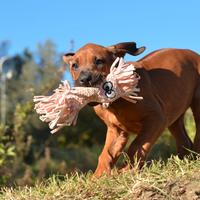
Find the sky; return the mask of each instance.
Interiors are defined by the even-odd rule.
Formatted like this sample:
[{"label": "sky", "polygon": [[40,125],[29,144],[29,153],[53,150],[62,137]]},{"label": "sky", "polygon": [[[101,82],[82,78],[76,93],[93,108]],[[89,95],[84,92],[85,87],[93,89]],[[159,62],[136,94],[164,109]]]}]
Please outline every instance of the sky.
[{"label": "sky", "polygon": [[[146,46],[147,48],[145,55],[154,50],[167,47],[184,48],[188,48],[196,51],[200,53],[200,0],[169,0],[165,1],[159,0],[125,0],[121,1],[113,0],[103,0],[99,1],[91,0],[72,0],[70,1],[64,0],[0,0],[0,41],[5,40],[9,40],[11,44],[9,52],[11,55],[22,52],[24,48],[28,48],[34,52],[38,43],[50,39],[55,43],[58,52],[65,52],[69,50],[71,40],[75,40],[74,49],[75,51],[85,44],[89,42],[100,44],[105,46],[115,44],[121,42],[135,41],[138,46]],[[131,59],[135,60],[135,57],[128,57],[129,61]]]}]

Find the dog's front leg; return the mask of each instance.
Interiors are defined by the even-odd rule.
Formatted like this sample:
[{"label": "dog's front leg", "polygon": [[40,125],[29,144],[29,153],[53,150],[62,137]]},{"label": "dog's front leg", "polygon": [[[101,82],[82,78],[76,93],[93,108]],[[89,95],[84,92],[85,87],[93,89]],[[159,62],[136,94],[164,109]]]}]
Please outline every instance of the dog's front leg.
[{"label": "dog's front leg", "polygon": [[128,134],[125,132],[114,126],[109,126],[107,131],[106,140],[104,147],[100,156],[99,157],[98,161],[98,165],[94,175],[96,176],[94,177],[99,177],[104,173],[108,175],[111,173],[111,170],[113,166],[117,160],[126,144],[128,139]]}]

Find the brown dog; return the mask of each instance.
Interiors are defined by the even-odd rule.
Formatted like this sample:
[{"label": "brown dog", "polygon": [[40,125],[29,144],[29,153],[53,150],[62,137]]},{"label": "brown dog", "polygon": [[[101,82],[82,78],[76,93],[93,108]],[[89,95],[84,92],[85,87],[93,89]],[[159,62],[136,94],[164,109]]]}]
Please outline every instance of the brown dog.
[{"label": "brown dog", "polygon": [[[141,91],[139,95],[145,99],[134,104],[122,99],[120,99],[111,104],[107,109],[103,109],[101,105],[94,106],[94,109],[98,116],[104,121],[107,126],[107,133],[105,145],[99,159],[97,168],[95,174],[97,177],[102,175],[102,173],[110,174],[112,168],[126,144],[130,133],[134,133],[138,135],[131,144],[127,152],[132,163],[135,154],[142,164],[145,160],[152,146],[165,128],[169,128],[176,141],[177,149],[179,156],[183,157],[187,152],[185,148],[192,149],[200,153],[200,60],[200,56],[196,53],[190,50],[172,49],[163,49],[153,52],[136,62],[130,62],[137,68],[136,71],[141,77],[139,84]],[[101,46],[94,44],[88,44],[79,49],[75,54],[70,53],[63,56],[64,61],[69,64],[71,73],[76,85],[83,86],[94,86],[101,80],[102,76],[108,73],[111,65],[117,56],[122,57],[127,53],[135,56],[145,51],[145,47],[137,48],[135,42],[128,42],[106,47]],[[194,115],[197,131],[193,145],[186,132],[183,119],[184,114],[188,107],[191,107]]]}]

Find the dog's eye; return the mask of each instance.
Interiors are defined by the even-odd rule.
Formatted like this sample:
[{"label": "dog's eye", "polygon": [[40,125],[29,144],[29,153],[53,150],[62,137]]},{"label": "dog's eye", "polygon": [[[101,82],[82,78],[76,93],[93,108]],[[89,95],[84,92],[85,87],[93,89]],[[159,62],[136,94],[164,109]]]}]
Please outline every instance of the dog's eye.
[{"label": "dog's eye", "polygon": [[73,64],[72,65],[72,69],[74,70],[78,70],[78,65],[79,64],[75,63]]},{"label": "dog's eye", "polygon": [[95,66],[96,64],[98,68],[99,68],[103,67],[104,61],[101,59],[95,59]]}]

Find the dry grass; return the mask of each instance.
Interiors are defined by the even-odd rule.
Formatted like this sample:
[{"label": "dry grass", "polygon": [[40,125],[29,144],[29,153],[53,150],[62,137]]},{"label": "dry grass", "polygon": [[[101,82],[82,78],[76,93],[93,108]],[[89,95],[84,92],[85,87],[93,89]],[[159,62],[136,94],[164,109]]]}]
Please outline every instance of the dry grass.
[{"label": "dry grass", "polygon": [[[54,175],[50,178],[38,183],[31,187],[29,186],[23,187],[1,188],[0,193],[0,199],[5,200],[42,200],[40,199],[49,200],[80,200],[84,199],[91,200],[110,200],[119,199],[127,200],[131,199],[138,200],[136,199],[149,200],[163,199],[176,200],[191,200],[200,199],[200,157],[196,159],[187,159],[181,160],[176,156],[172,156],[167,160],[166,160],[168,156],[175,152],[175,145],[171,136],[165,132],[151,151],[150,159],[154,159],[149,166],[145,166],[140,172],[136,167],[132,170],[118,175],[113,169],[113,175],[108,177],[105,176],[99,179],[93,179],[91,171],[86,174],[81,173],[67,174],[64,176],[58,176]],[[190,109],[187,114],[186,123],[186,127],[192,139],[194,138],[195,126]],[[82,159],[81,164],[89,162]],[[83,157],[78,154],[79,159]],[[155,161],[155,159],[160,159],[159,161]]]},{"label": "dry grass", "polygon": [[63,177],[53,176],[49,179],[30,187],[2,188],[1,190],[0,199],[5,200],[25,200],[29,199],[34,200],[59,200],[70,199],[77,200],[86,199],[90,200],[127,199],[176,199],[174,200],[183,199],[188,199],[188,200],[200,198],[200,159],[192,160],[187,159],[181,160],[175,156],[168,159],[167,163],[160,161],[154,161],[149,167],[145,166],[141,172],[136,168],[128,172],[120,174],[113,173],[113,175],[109,177],[105,176],[99,179],[92,179],[92,173],[82,174],[75,173],[74,175],[67,175]]}]

